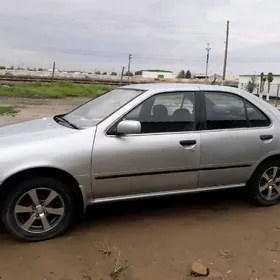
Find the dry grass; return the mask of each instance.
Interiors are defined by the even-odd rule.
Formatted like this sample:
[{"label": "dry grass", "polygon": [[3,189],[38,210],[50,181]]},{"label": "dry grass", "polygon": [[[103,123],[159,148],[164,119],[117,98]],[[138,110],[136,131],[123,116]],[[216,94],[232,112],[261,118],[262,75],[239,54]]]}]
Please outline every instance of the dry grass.
[{"label": "dry grass", "polygon": [[112,252],[110,247],[106,240],[105,240],[103,245],[100,247],[97,245],[95,245],[96,249],[101,253],[105,255],[106,257],[110,256]]},{"label": "dry grass", "polygon": [[230,260],[233,258],[233,253],[232,252],[224,251],[225,252],[220,252],[221,257],[225,259]]},{"label": "dry grass", "polygon": [[110,276],[112,280],[118,280],[122,278],[120,277],[124,277],[126,273],[128,268],[128,264],[127,261],[123,261],[123,263],[120,259],[121,252],[119,251],[117,256],[115,260],[115,264],[112,271],[111,270]]},{"label": "dry grass", "polygon": [[[109,277],[110,275],[111,280],[120,280],[124,278],[126,274],[127,270],[129,266],[127,261],[121,261],[121,251],[116,248],[118,253],[113,255],[115,256],[114,260],[114,263],[111,269],[110,270]],[[99,252],[107,257],[107,259],[110,255],[111,257],[112,251],[109,245],[106,240],[105,240],[103,244],[101,246],[95,245],[95,246],[98,251]]]}]

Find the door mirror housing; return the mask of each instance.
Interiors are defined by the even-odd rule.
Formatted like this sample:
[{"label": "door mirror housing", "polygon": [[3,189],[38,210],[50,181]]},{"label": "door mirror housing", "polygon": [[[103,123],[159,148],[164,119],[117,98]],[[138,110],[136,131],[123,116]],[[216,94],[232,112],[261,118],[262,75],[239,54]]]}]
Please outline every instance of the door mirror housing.
[{"label": "door mirror housing", "polygon": [[135,134],[137,134],[141,133],[141,123],[139,121],[131,120],[122,120],[117,126],[117,135]]}]

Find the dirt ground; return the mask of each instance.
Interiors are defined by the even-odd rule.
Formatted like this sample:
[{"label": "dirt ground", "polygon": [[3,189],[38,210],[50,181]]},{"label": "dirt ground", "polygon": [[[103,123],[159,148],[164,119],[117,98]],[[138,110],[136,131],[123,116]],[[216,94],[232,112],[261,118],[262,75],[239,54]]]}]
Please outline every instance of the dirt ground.
[{"label": "dirt ground", "polygon": [[[65,236],[44,242],[36,243],[21,243],[11,238],[1,226],[0,237],[0,280],[20,280],[105,280],[114,279],[109,275],[114,270],[118,257],[122,265],[127,264],[126,275],[117,279],[138,280],[143,279],[163,280],[178,279],[182,280],[195,279],[190,274],[190,267],[194,261],[200,261],[210,269],[210,275],[204,279],[272,280],[280,278],[280,206],[265,208],[259,208],[252,206],[243,199],[242,191],[237,190],[183,196],[99,205],[90,208],[87,212],[85,219],[74,226]],[[19,99],[5,99],[1,98],[0,104],[15,105],[22,111],[14,117],[10,116],[0,116],[0,125],[50,115],[69,110],[86,100],[76,99],[35,101]],[[112,253],[108,257],[99,251],[107,243]]]}]

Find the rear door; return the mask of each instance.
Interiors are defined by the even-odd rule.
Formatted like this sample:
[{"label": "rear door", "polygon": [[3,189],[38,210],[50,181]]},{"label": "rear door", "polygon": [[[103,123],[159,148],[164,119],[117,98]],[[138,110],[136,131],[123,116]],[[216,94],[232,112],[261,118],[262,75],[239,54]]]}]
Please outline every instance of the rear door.
[{"label": "rear door", "polygon": [[[200,155],[200,133],[196,129],[196,113],[197,109],[196,96],[195,92],[170,92],[157,94],[149,98],[133,109],[116,122],[107,132],[102,125],[98,127],[92,157],[93,191],[95,198],[101,198],[161,192],[169,192],[180,191],[197,187]],[[114,130],[118,122],[124,119],[141,121],[142,130],[140,134],[120,136],[116,136]]]},{"label": "rear door", "polygon": [[204,106],[205,118],[204,128],[201,132],[201,158],[199,180],[199,187],[206,187],[228,185],[236,186],[245,184],[249,178],[252,165],[257,162],[271,151],[276,150],[278,143],[274,137],[275,129],[271,121],[264,113],[251,103],[239,96],[229,92],[215,92],[204,92],[205,100]]}]

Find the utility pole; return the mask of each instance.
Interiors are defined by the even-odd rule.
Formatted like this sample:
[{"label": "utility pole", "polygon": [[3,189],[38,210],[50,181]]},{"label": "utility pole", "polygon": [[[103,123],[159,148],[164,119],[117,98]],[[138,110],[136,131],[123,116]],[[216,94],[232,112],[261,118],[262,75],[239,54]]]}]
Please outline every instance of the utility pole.
[{"label": "utility pole", "polygon": [[208,76],[208,71],[209,59],[209,55],[211,48],[210,49],[210,45],[211,44],[207,43],[207,48],[206,49],[207,53],[206,60],[206,69],[205,80],[207,80]]},{"label": "utility pole", "polygon": [[226,75],[227,62],[228,52],[228,48],[229,32],[229,21],[227,21],[226,35],[225,48],[224,60],[223,71],[222,84],[225,81]]},{"label": "utility pole", "polygon": [[56,64],[54,60],[53,64],[52,77],[52,83],[54,81],[54,77]]},{"label": "utility pole", "polygon": [[130,68],[131,62],[132,54],[129,54],[128,61],[128,82],[130,82]]},{"label": "utility pole", "polygon": [[125,67],[122,67],[121,75],[120,80],[120,87],[122,84],[123,78]]},{"label": "utility pole", "polygon": [[276,100],[275,107],[278,107],[279,93],[280,88],[280,84],[278,84],[277,89],[277,95]]}]

